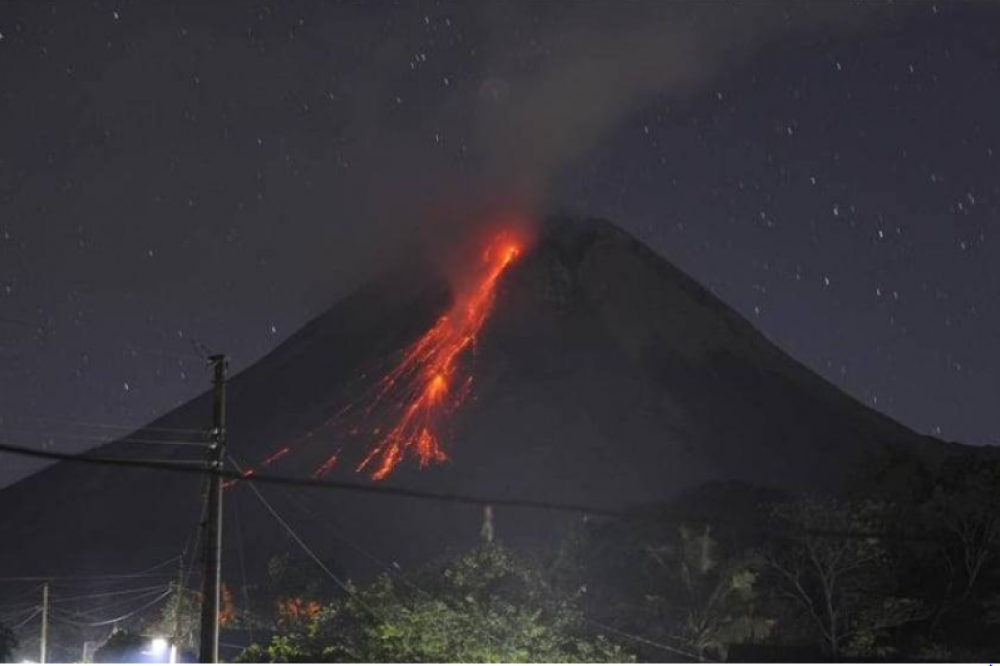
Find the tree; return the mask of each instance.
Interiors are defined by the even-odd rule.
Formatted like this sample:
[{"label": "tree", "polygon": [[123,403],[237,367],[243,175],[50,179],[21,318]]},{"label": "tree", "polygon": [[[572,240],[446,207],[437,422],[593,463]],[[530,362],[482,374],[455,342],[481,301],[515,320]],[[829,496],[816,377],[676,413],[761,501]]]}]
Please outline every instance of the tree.
[{"label": "tree", "polygon": [[995,562],[1000,551],[1000,461],[986,459],[980,455],[968,454],[954,457],[946,461],[934,486],[933,496],[927,504],[926,512],[932,527],[947,537],[944,552],[944,562],[950,580],[955,581],[952,602],[964,602],[972,597],[989,565]]},{"label": "tree", "polygon": [[922,604],[914,600],[898,596],[895,582],[887,565],[885,549],[877,538],[861,538],[852,535],[877,533],[881,531],[885,506],[875,502],[851,503],[828,500],[802,500],[775,506],[773,513],[785,530],[796,535],[765,549],[765,562],[773,575],[771,581],[778,596],[791,601],[803,612],[830,656],[883,656],[893,650],[887,643],[888,631],[926,616]]},{"label": "tree", "polygon": [[194,652],[200,631],[200,619],[201,593],[187,589],[174,582],[171,586],[171,595],[168,601],[162,605],[159,618],[146,627],[147,632],[153,635],[169,637],[181,653]]},{"label": "tree", "polygon": [[[295,560],[287,553],[274,556],[268,561],[267,578],[262,584],[251,586],[247,591],[247,607],[243,613],[238,614],[238,623],[253,630],[271,631],[281,628],[302,611],[319,606],[336,597],[340,591],[328,578],[315,575],[316,570],[314,565]],[[336,569],[331,562],[327,566]]]},{"label": "tree", "polygon": [[98,663],[134,663],[143,661],[142,652],[149,640],[139,634],[124,630],[119,630],[114,632],[102,646],[95,651],[94,661]]},{"label": "tree", "polygon": [[19,644],[16,636],[13,631],[0,621],[0,662],[6,663],[10,661],[13,657],[14,652]]},{"label": "tree", "polygon": [[712,538],[710,528],[707,524],[702,530],[697,531],[681,526],[677,542],[657,547],[647,547],[647,553],[654,570],[649,593],[646,598],[647,608],[669,636],[682,642],[702,660],[709,654],[725,661],[729,644],[763,640],[770,634],[774,622],[754,611],[755,587],[758,575],[750,558],[724,558],[718,543]]},{"label": "tree", "polygon": [[[613,520],[583,520],[563,541],[554,556],[552,580],[560,581],[564,590],[581,592],[580,601],[590,623],[631,636],[629,646],[640,660],[677,659],[678,652],[708,659],[728,654],[730,644],[762,641],[775,629],[774,614],[761,612],[758,587],[761,565],[754,555],[759,551],[758,531],[769,523],[760,507],[786,499],[784,494],[741,483],[713,483],[681,493],[669,502],[640,506]],[[726,515],[739,529],[710,525],[703,516]]]},{"label": "tree", "polygon": [[557,596],[538,571],[521,563],[510,551],[498,544],[487,544],[440,568],[428,571],[412,580],[400,581],[385,574],[366,588],[353,588],[348,596],[325,607],[317,616],[307,613],[304,622],[290,623],[264,647],[253,646],[240,657],[242,661],[289,662],[293,661],[408,662],[505,662],[626,661],[630,657],[606,639],[584,631],[582,617],[576,606],[576,599]]}]

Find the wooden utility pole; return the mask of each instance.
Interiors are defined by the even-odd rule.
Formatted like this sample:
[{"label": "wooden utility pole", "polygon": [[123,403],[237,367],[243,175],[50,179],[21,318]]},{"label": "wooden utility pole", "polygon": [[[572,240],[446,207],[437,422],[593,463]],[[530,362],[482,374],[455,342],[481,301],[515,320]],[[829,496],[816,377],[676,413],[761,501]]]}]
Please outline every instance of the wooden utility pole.
[{"label": "wooden utility pole", "polygon": [[48,616],[49,612],[49,585],[47,582],[43,584],[42,593],[41,624],[40,647],[40,655],[39,664],[45,664],[47,663]]},{"label": "wooden utility pole", "polygon": [[209,481],[205,530],[205,554],[199,659],[200,663],[217,663],[219,652],[219,614],[221,597],[222,507],[223,501],[221,472],[225,457],[226,435],[226,380],[227,360],[224,355],[213,355],[208,359],[213,368],[213,442],[210,448]]},{"label": "wooden utility pole", "polygon": [[486,505],[483,509],[483,522],[481,528],[481,537],[484,542],[488,544],[492,544],[494,540],[494,515],[492,505]]}]

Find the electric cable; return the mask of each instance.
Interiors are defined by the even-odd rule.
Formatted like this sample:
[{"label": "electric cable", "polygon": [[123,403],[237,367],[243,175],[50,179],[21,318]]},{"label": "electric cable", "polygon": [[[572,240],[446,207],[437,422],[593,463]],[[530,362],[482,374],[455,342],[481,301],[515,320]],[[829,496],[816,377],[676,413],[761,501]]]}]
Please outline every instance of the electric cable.
[{"label": "electric cable", "polygon": [[700,657],[696,654],[674,647],[637,635],[591,620],[585,618],[585,621],[603,630],[620,635],[625,638],[651,646],[672,653],[689,658],[696,662],[714,662],[716,661],[704,656]]},{"label": "electric cable", "polygon": [[[293,477],[258,473],[251,475],[221,469],[214,472],[220,476],[236,482],[252,480],[256,484],[271,484],[292,487],[333,490],[482,507],[488,506],[540,510],[614,518],[631,518],[635,514],[625,510],[567,502],[555,502],[514,498],[498,498],[458,493],[442,493],[382,485],[345,481],[335,481],[310,477]],[[743,521],[737,521],[725,516],[702,514],[691,512],[661,511],[660,515],[730,526],[738,530],[779,538],[798,538],[805,534],[824,537],[859,540],[888,540],[902,542],[935,543],[941,540],[936,536],[807,528],[787,530],[764,529],[746,526]],[[73,455],[0,443],[0,451],[30,457],[90,465],[153,470],[177,473],[205,473],[203,466],[184,463],[166,465],[162,463],[131,459],[106,458],[84,454]]]},{"label": "electric cable", "polygon": [[102,444],[129,444],[152,445],[163,445],[189,447],[195,447],[207,449],[211,447],[211,443],[206,441],[193,441],[171,440],[124,438],[118,439],[110,439],[98,437],[80,437],[78,436],[73,438],[79,440],[93,441]]},{"label": "electric cable", "polygon": [[83,600],[105,598],[119,596],[125,596],[129,594],[147,593],[156,590],[163,590],[163,585],[138,588],[134,588],[127,590],[113,591],[109,592],[80,595],[69,597],[61,597],[57,595],[52,595],[52,601],[62,603]]},{"label": "electric cable", "polygon": [[[171,592],[168,590],[141,607],[115,618],[93,622],[79,622],[71,619],[55,617],[58,621],[72,626],[85,627],[96,627],[105,626],[122,622],[134,616],[139,613],[151,608],[164,599],[170,596]],[[52,609],[57,616],[65,613],[57,609]]]},{"label": "electric cable", "polygon": [[181,554],[172,556],[172,557],[159,563],[142,570],[136,573],[145,574],[155,570],[163,568],[172,564],[176,562],[183,557],[183,551]]},{"label": "electric cable", "polygon": [[73,576],[20,576],[0,577],[0,582],[39,582],[62,581],[90,581],[121,580],[151,578],[160,578],[166,574],[116,574],[114,575],[97,575],[89,576],[85,575]]},{"label": "electric cable", "polygon": [[211,442],[205,441],[137,438],[110,438],[106,436],[72,435],[68,435],[38,430],[12,429],[0,427],[0,436],[21,436],[47,439],[51,441],[60,440],[88,441],[100,444],[128,444],[181,446],[207,448],[211,448]]},{"label": "electric cable", "polygon": [[0,622],[7,625],[18,622],[23,617],[33,613],[39,609],[40,604],[36,603],[32,605],[27,606],[15,611],[9,611],[0,615]]},{"label": "electric cable", "polygon": [[[160,578],[168,573],[151,573],[178,560],[178,556],[174,556],[166,560],[157,563],[152,566],[134,573],[124,574],[102,574],[86,575],[16,576],[0,577],[0,582],[34,582],[47,583],[56,582],[122,580],[150,578]],[[39,590],[42,586],[40,585],[20,594],[26,596],[32,592]]]},{"label": "electric cable", "polygon": [[196,435],[207,435],[207,429],[201,428],[176,428],[153,426],[137,426],[125,424],[116,424],[51,417],[31,417],[23,420],[47,423],[60,423],[87,428],[115,430],[125,430],[131,432],[157,432]]},{"label": "electric cable", "polygon": [[110,609],[128,605],[155,595],[170,592],[166,586],[161,586],[155,590],[135,595],[132,598],[119,600],[115,602],[87,609],[87,610],[64,608],[57,604],[51,606],[51,608],[61,613],[92,620],[95,614],[106,612]]},{"label": "electric cable", "polygon": [[19,630],[28,624],[32,620],[36,617],[41,614],[42,610],[41,608],[38,608],[30,615],[28,617],[10,628],[15,631]]},{"label": "electric cable", "polygon": [[[254,483],[250,482],[247,485],[276,521],[284,528],[287,533],[300,547],[334,583],[349,595],[353,596],[355,594],[354,590],[331,571],[305,542],[295,531],[277,512],[256,487]],[[229,455],[230,460],[239,471],[240,465]]]}]

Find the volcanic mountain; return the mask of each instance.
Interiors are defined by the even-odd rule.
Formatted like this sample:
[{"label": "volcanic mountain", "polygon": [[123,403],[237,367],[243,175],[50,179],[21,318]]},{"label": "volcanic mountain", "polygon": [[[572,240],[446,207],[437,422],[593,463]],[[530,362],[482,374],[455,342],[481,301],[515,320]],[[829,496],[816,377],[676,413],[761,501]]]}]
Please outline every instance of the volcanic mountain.
[{"label": "volcanic mountain", "polygon": [[[849,397],[778,349],[737,313],[653,251],[608,222],[551,219],[530,245],[518,246],[486,266],[489,294],[464,293],[430,267],[414,266],[382,276],[340,302],[229,383],[229,450],[247,470],[387,484],[422,490],[586,504],[612,508],[661,500],[706,481],[734,479],[794,491],[836,491],[867,456],[899,448],[935,458],[945,449]],[[138,569],[182,551],[199,519],[203,480],[196,476],[59,463],[0,492],[0,569],[5,575]],[[474,507],[354,493],[254,485],[313,549],[352,575],[379,559],[416,562],[477,541],[482,513]],[[227,488],[226,540],[238,544],[254,566],[275,551],[296,548],[244,481]],[[540,542],[569,519],[563,514],[523,509],[499,509],[495,529],[504,539]],[[161,429],[202,429],[211,423],[211,397],[206,393],[131,436],[157,439]],[[141,449],[150,458],[190,458],[190,452],[166,445]],[[94,452],[105,456],[136,457],[136,448],[115,442]],[[409,448],[393,452],[393,432]],[[228,549],[227,570],[232,571],[236,548]],[[449,313],[470,318],[463,323],[445,319]],[[370,480],[386,464],[385,480]],[[429,405],[440,400],[443,406],[431,415]]]}]

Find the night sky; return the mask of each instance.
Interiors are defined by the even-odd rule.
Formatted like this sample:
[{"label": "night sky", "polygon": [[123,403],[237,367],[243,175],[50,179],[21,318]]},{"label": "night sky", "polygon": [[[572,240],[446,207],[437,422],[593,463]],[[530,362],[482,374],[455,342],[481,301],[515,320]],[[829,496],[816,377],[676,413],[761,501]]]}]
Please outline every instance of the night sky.
[{"label": "night sky", "polygon": [[[209,376],[198,355],[205,349],[229,353],[236,371],[259,358],[336,300],[418,243],[445,243],[489,210],[568,211],[611,218],[710,288],[783,348],[855,397],[921,432],[974,444],[997,443],[1000,417],[1000,3],[706,3],[624,2],[388,3],[30,2],[0,3],[0,440],[78,450],[163,413],[207,388]],[[0,484],[24,472],[25,462],[0,459]]]}]

